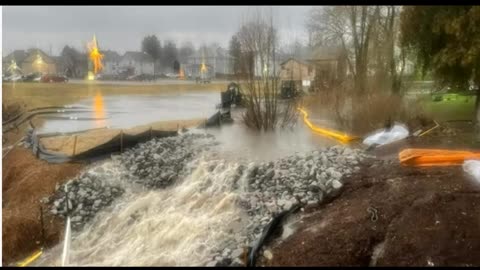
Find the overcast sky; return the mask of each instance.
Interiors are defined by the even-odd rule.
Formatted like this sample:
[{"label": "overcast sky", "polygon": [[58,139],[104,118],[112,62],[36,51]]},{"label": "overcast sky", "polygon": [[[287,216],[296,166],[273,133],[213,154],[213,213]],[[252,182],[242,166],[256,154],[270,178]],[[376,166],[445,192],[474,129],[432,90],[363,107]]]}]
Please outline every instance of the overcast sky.
[{"label": "overcast sky", "polygon": [[[50,49],[54,55],[58,55],[63,47],[67,44],[83,50],[90,39],[96,34],[100,49],[112,49],[121,53],[132,50],[140,50],[142,38],[149,34],[155,34],[161,41],[172,40],[179,46],[185,41],[192,41],[196,47],[206,43],[217,42],[222,46],[227,47],[230,37],[238,29],[242,16],[258,7],[238,6],[91,6],[32,6],[28,7],[20,6],[15,7],[3,6],[3,47],[2,54],[6,55],[15,49],[27,49],[33,47],[38,47],[49,53]],[[305,6],[275,6],[271,7],[283,41],[298,39],[306,40],[305,23],[305,16],[311,7]]]}]

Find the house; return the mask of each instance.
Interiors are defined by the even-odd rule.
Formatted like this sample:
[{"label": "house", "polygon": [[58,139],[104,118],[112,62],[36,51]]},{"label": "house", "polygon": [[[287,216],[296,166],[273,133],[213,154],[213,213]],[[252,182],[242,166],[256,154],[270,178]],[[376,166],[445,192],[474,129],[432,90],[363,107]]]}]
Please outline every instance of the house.
[{"label": "house", "polygon": [[280,71],[279,76],[282,83],[286,82],[293,83],[296,89],[301,89],[305,91],[309,89],[311,85],[311,83],[314,79],[315,75],[315,70],[313,65],[307,62],[297,59],[293,58],[289,58],[289,59],[285,61],[280,64]]},{"label": "house", "polygon": [[[181,65],[181,69],[185,70],[184,71],[185,76],[190,79],[193,79],[197,77],[201,77],[201,68],[202,64],[200,63],[192,63],[194,64],[189,64]],[[215,75],[213,66],[208,64],[205,64],[206,71],[205,73],[205,77],[209,78],[213,78]]]},{"label": "house", "polygon": [[322,47],[315,47],[307,57],[307,61],[313,65],[315,71],[314,80],[316,84],[320,83],[323,81],[340,80],[340,81],[346,78],[348,70],[347,65],[347,54],[343,48],[337,47]]},{"label": "house", "polygon": [[117,74],[117,73],[119,69],[120,62],[122,58],[117,52],[109,50],[108,50],[100,52],[104,55],[103,62],[103,67],[104,65],[102,72],[103,74],[112,75]]},{"label": "house", "polygon": [[2,70],[4,74],[7,70],[8,70],[12,63],[12,61],[19,67],[17,68],[21,68],[21,63],[26,59],[28,55],[26,51],[22,50],[16,50],[11,53],[4,57],[3,56],[2,63]]},{"label": "house", "polygon": [[[200,50],[191,56],[187,58],[186,63],[182,64],[187,68],[191,68],[188,70],[192,71],[202,63],[210,67],[209,73],[210,71],[214,75],[233,75],[233,57],[229,56],[227,51],[221,48],[217,48],[216,50],[204,48],[203,50]],[[193,77],[197,73],[191,73]],[[187,74],[189,72],[184,72]]]},{"label": "house", "polygon": [[27,53],[28,55],[21,63],[20,67],[24,75],[25,74],[35,73],[50,74],[57,74],[57,66],[55,60],[40,49],[30,49]]},{"label": "house", "polygon": [[121,58],[118,64],[118,69],[129,69],[133,70],[133,75],[145,74],[154,75],[154,62],[153,58],[149,55],[143,52],[127,51]]}]

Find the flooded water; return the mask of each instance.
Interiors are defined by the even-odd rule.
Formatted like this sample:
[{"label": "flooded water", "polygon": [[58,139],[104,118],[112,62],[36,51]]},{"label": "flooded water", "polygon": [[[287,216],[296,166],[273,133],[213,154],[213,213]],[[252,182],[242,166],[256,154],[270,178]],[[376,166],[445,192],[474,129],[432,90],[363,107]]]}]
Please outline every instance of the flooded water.
[{"label": "flooded water", "polygon": [[[126,178],[125,169],[115,158],[98,165],[102,174],[107,174],[108,184],[122,186],[126,191],[114,204],[98,213],[94,219],[82,230],[74,233],[70,244],[69,261],[71,266],[202,266],[211,260],[213,254],[233,241],[248,244],[245,231],[250,221],[245,210],[236,201],[246,193],[246,172],[236,181],[237,168],[246,161],[273,159],[290,154],[310,151],[334,142],[312,134],[300,124],[289,130],[273,133],[259,134],[250,132],[239,122],[218,129],[196,130],[192,132],[207,132],[215,135],[220,143],[202,154],[187,166],[192,169],[189,174],[172,186],[165,189],[155,190],[146,190]],[[62,251],[62,243],[48,250],[34,265],[59,265]],[[238,187],[233,188],[234,181],[238,182]],[[92,171],[98,171],[93,166]]]},{"label": "flooded water", "polygon": [[46,120],[40,128],[40,132],[44,133],[55,132],[71,132],[95,128],[105,127],[114,128],[127,128],[159,121],[180,120],[184,120],[197,118],[207,118],[216,112],[215,105],[220,102],[220,94],[215,92],[204,92],[173,94],[141,95],[113,95],[103,96],[99,90],[94,96],[86,98],[76,103],[70,105],[84,108],[85,112],[73,113],[61,113],[41,117]]},{"label": "flooded water", "polygon": [[[292,128],[275,132],[254,133],[243,125],[241,118],[242,113],[241,109],[236,109],[231,112],[235,123],[221,127],[193,131],[213,134],[220,143],[196,159],[189,166],[192,172],[169,188],[157,190],[148,190],[135,186],[125,176],[124,169],[115,159],[96,165],[102,167],[102,173],[106,173],[111,184],[122,186],[127,191],[114,204],[98,213],[94,219],[81,231],[73,233],[69,253],[69,265],[77,266],[203,266],[212,258],[212,254],[224,248],[227,242],[246,242],[245,231],[249,222],[246,212],[236,202],[245,192],[245,174],[238,180],[239,186],[232,189],[232,184],[235,180],[238,166],[247,162],[271,160],[293,154],[311,151],[321,147],[338,144],[338,142],[312,133],[300,119]],[[82,117],[103,118],[107,119],[86,121],[47,119],[43,127],[43,132],[81,130],[103,125],[114,127],[129,127],[156,121],[208,117],[216,111],[215,106],[219,101],[220,93],[198,93],[190,94],[151,96],[111,96],[103,97],[99,94],[75,104],[93,110],[78,115]],[[34,265],[59,265],[62,251],[62,243],[47,251]],[[329,124],[327,119],[313,119],[316,123]]]},{"label": "flooded water", "polygon": [[[314,133],[299,119],[292,127],[272,132],[257,132],[247,129],[241,122],[241,115],[242,111],[234,111],[232,116],[235,122],[230,125],[225,125],[219,128],[212,128],[205,131],[215,136],[220,143],[220,152],[223,157],[229,159],[239,159],[252,161],[271,160],[289,155],[310,151],[315,148],[340,144],[336,141]],[[315,123],[329,126],[327,120],[316,119]]]}]

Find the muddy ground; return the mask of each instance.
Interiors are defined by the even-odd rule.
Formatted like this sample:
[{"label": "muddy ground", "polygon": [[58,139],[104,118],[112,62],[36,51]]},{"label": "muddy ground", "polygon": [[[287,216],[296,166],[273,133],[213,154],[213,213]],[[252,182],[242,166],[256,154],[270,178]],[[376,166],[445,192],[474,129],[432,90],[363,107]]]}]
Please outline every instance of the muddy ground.
[{"label": "muddy ground", "polygon": [[271,266],[480,266],[480,187],[465,175],[461,167],[439,168],[411,168],[403,167],[397,163],[387,166],[380,166],[371,163],[364,165],[360,173],[347,179],[345,187],[341,195],[334,201],[325,205],[307,209],[295,233],[281,243],[273,242],[268,248],[272,251],[273,257],[270,261],[261,258],[260,264]]},{"label": "muddy ground", "polygon": [[[43,198],[50,196],[55,192],[55,186],[61,184],[76,175],[87,164],[75,163],[51,164],[35,158],[31,150],[17,145],[11,151],[9,148],[5,149],[2,169],[3,173],[3,198],[2,202],[3,216],[3,264],[8,264],[28,256],[41,247],[48,247],[58,243],[63,233],[63,221],[50,215],[48,208],[39,201]],[[101,130],[81,135],[77,148],[77,154],[100,144],[108,139],[109,133],[119,132],[119,130]],[[51,150],[70,154],[73,136],[60,136],[45,139],[41,143]],[[199,125],[204,119],[191,119],[193,120],[156,122],[151,125],[155,130],[177,130],[177,127],[190,127]],[[5,133],[11,138],[16,140],[23,136],[22,130]],[[40,209],[41,205],[44,209],[44,232],[42,236],[42,228],[40,218]],[[126,130],[134,133],[148,129],[145,125]]]},{"label": "muddy ground", "polygon": [[[40,203],[41,199],[54,193],[56,184],[61,184],[76,175],[85,165],[72,163],[58,164],[50,164],[45,161],[36,159],[31,150],[16,146],[3,160],[2,191],[2,219],[3,255],[2,264],[6,265],[28,256],[42,246],[48,247],[58,243],[63,233],[63,221],[53,217],[49,212],[46,206]],[[43,213],[44,233],[42,234],[40,211],[42,205]]]}]

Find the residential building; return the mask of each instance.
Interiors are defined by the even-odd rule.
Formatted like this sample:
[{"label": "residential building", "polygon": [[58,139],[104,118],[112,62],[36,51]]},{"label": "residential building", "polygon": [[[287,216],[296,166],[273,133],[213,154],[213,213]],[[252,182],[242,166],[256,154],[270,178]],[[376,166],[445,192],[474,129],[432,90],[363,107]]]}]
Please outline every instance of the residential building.
[{"label": "residential building", "polygon": [[[191,56],[187,58],[186,63],[181,63],[192,72],[198,68],[202,64],[206,65],[212,69],[208,71],[215,75],[233,75],[233,57],[229,56],[227,51],[221,48],[217,48],[216,50],[203,48],[203,50],[199,50]],[[195,76],[195,73],[190,73],[194,76]]]},{"label": "residential building", "polygon": [[13,60],[20,69],[21,73],[26,74],[37,72],[44,74],[54,74],[57,72],[56,63],[55,59],[39,49],[29,49],[28,51],[20,50],[16,50],[2,59],[4,71],[10,66]]},{"label": "residential building", "polygon": [[118,73],[120,62],[122,58],[117,52],[109,50],[105,50],[107,51],[101,51],[101,52],[104,56],[102,61],[103,63],[103,67],[102,74],[113,75]]},{"label": "residential building", "polygon": [[118,68],[123,69],[132,69],[134,75],[144,74],[148,74],[153,75],[154,73],[154,61],[151,56],[143,52],[127,51],[121,58],[118,64]]},{"label": "residential building", "polygon": [[301,89],[305,91],[309,89],[314,79],[315,75],[315,70],[313,65],[307,62],[297,59],[293,58],[289,58],[289,59],[285,61],[280,64],[280,71],[279,75],[281,82],[289,82],[294,84],[297,89]]},{"label": "residential building", "polygon": [[11,53],[4,57],[3,56],[2,63],[2,70],[4,74],[7,70],[8,70],[12,63],[12,61],[16,64],[18,68],[21,68],[21,64],[25,58],[27,58],[28,55],[26,51],[24,50],[16,50]]},{"label": "residential building", "polygon": [[344,49],[339,47],[315,47],[307,57],[308,62],[310,62],[313,66],[315,71],[314,80],[317,83],[328,80],[342,80],[346,78],[348,72],[347,63],[347,55]]}]

